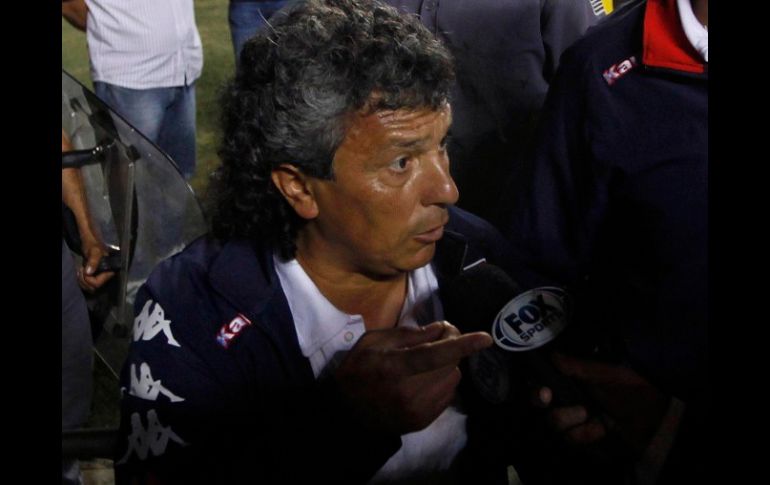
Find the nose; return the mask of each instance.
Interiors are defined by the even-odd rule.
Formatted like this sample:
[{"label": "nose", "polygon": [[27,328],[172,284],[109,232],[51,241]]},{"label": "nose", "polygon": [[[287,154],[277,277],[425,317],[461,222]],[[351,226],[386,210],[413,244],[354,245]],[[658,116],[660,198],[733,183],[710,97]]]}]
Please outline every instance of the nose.
[{"label": "nose", "polygon": [[454,181],[450,174],[449,165],[449,160],[445,150],[440,150],[429,155],[426,165],[426,173],[424,190],[423,205],[427,206],[434,205],[452,205],[456,203],[459,197],[459,193]]}]

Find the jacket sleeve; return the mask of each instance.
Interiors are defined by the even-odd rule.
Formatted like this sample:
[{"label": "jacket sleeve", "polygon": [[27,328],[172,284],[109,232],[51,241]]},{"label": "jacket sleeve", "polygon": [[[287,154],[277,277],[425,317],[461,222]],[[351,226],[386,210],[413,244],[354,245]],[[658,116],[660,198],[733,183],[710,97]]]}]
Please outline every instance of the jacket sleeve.
[{"label": "jacket sleeve", "polygon": [[154,483],[175,484],[204,483],[365,483],[401,445],[400,436],[372,433],[353,419],[331,383],[307,386],[286,377],[286,362],[272,343],[255,328],[250,329],[248,350],[230,353],[216,343],[211,327],[204,325],[208,305],[195,305],[180,289],[152,291],[158,284],[144,285],[138,293],[132,343],[121,377],[121,423],[115,461],[117,483]]},{"label": "jacket sleeve", "polygon": [[121,374],[121,422],[115,458],[116,483],[129,483],[129,479],[139,479],[140,484],[149,481],[148,476],[163,483],[182,483],[194,477],[203,478],[214,471],[194,464],[207,462],[209,457],[205,456],[208,440],[217,439],[224,446],[232,429],[230,415],[227,411],[227,397],[222,386],[207,369],[205,362],[194,350],[194,343],[184,328],[188,323],[176,312],[174,303],[156,295],[146,283],[139,291],[135,303],[135,315],[131,346]]},{"label": "jacket sleeve", "polygon": [[[621,153],[616,147],[636,147],[630,141],[632,133],[611,121],[624,118],[601,88],[600,72],[583,46],[565,51],[548,95],[537,140],[537,152],[516,177],[512,204],[503,232],[512,243],[516,254],[547,281],[571,287],[581,287],[591,275],[595,256],[603,250],[597,246],[613,217],[617,220],[618,206],[611,199],[615,193],[613,186],[623,175],[616,163],[621,156],[630,159],[637,156],[631,148]],[[680,474],[702,469],[694,465],[702,455],[705,425],[708,414],[708,386],[703,375],[697,374],[688,387],[707,390],[687,396],[680,396],[687,404],[680,427],[662,470],[660,483],[679,483]]]},{"label": "jacket sleeve", "polygon": [[573,50],[567,50],[547,97],[542,121],[538,131],[536,152],[512,179],[509,198],[503,205],[508,211],[502,230],[520,256],[546,280],[563,285],[574,285],[586,276],[594,242],[607,210],[611,167],[594,157],[591,144],[593,107],[589,111],[590,89],[587,79],[590,63],[575,56]]}]

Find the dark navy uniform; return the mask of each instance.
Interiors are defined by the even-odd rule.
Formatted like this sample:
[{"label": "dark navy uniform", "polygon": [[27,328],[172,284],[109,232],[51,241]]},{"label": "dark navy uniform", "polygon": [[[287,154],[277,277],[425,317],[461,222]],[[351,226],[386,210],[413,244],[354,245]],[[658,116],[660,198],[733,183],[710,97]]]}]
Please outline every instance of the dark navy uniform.
[{"label": "dark navy uniform", "polygon": [[602,357],[626,363],[661,390],[684,401],[688,407],[663,477],[676,468],[686,476],[695,472],[701,438],[708,392],[706,369],[708,300],[707,289],[708,67],[683,34],[675,0],[636,1],[617,11],[565,52],[545,106],[536,158],[522,173],[514,174],[508,207],[512,207],[504,232],[545,280],[570,287],[580,296],[576,323],[592,332],[605,353]]}]

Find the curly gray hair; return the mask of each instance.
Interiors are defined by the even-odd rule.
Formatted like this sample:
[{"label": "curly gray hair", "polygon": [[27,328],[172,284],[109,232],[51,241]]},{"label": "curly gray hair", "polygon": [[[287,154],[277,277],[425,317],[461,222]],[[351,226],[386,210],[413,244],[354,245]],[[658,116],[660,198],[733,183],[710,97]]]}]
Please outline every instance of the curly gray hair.
[{"label": "curly gray hair", "polygon": [[270,178],[271,171],[282,164],[292,164],[311,177],[333,178],[332,160],[345,135],[347,115],[363,109],[370,110],[429,107],[437,109],[448,100],[449,88],[454,76],[450,54],[415,17],[397,12],[394,8],[373,0],[308,0],[297,2],[274,16],[269,27],[246,43],[241,53],[239,70],[226,87],[222,97],[223,138],[219,151],[222,162],[212,181],[214,235],[222,239],[240,237],[272,243],[284,258],[293,257],[297,232],[303,223],[273,185]]}]

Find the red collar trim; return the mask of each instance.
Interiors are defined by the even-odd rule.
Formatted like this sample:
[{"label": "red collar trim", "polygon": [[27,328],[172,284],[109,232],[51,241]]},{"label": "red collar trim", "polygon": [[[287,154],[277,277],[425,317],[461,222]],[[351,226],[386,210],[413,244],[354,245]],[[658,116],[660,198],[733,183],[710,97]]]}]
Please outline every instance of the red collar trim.
[{"label": "red collar trim", "polygon": [[648,66],[665,68],[694,73],[704,73],[706,69],[701,57],[688,40],[683,30],[678,12],[676,0],[648,0],[646,7],[644,23],[643,52],[643,63]]}]

